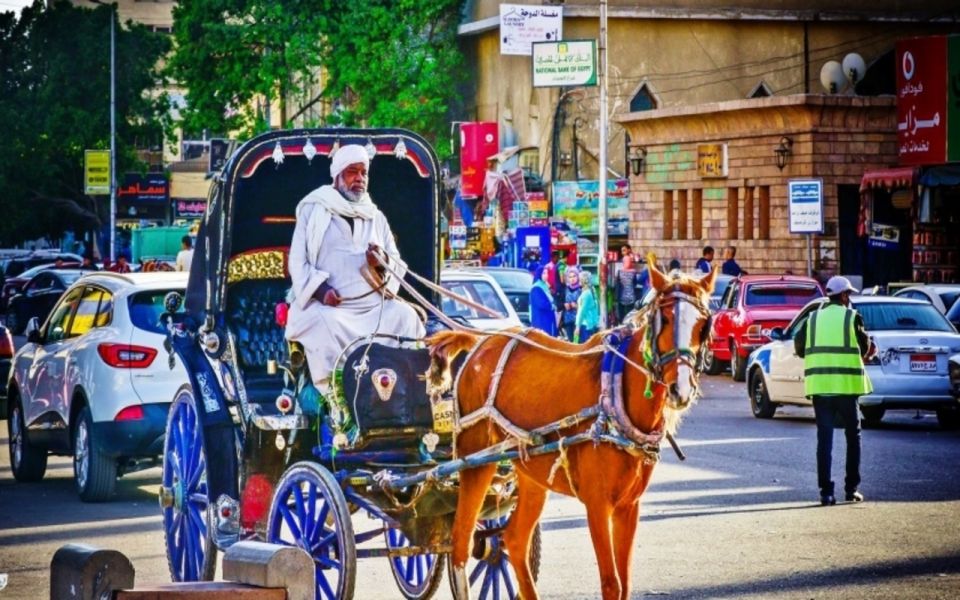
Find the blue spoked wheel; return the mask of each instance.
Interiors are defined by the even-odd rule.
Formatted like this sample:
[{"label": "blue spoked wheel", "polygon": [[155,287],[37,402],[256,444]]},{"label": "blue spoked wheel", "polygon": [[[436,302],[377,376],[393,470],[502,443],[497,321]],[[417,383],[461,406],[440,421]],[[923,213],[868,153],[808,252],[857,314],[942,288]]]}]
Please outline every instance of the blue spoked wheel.
[{"label": "blue spoked wheel", "polygon": [[169,411],[165,437],[162,474],[161,503],[167,557],[172,579],[178,582],[212,580],[215,572],[217,555],[209,520],[206,466],[206,448],[202,430],[198,423],[195,399],[189,386],[184,386],[177,393]]},{"label": "blue spoked wheel", "polygon": [[[502,540],[502,532],[484,535],[490,529],[500,529],[506,525],[509,515],[505,514],[493,519],[481,520],[477,524],[472,555],[468,561],[465,569],[470,596],[479,600],[514,600],[519,598],[515,573]],[[533,534],[529,551],[529,560],[534,580],[538,579],[541,556],[541,530],[538,522]],[[450,564],[449,569],[451,590],[456,600],[468,600],[459,594],[455,571]]]},{"label": "blue spoked wheel", "polygon": [[271,505],[268,519],[267,542],[292,546],[305,550],[313,558],[315,566],[316,599],[345,600],[353,597],[356,574],[356,553],[354,533],[349,509],[340,486],[334,476],[323,466],[310,462],[299,462],[288,468],[278,483]]},{"label": "blue spoked wheel", "polygon": [[[392,572],[400,590],[404,597],[410,600],[427,600],[435,594],[443,575],[444,562],[441,556],[429,553],[406,556],[389,557]],[[385,534],[385,540],[388,549],[405,548],[411,546],[410,540],[398,529],[386,529]]]}]

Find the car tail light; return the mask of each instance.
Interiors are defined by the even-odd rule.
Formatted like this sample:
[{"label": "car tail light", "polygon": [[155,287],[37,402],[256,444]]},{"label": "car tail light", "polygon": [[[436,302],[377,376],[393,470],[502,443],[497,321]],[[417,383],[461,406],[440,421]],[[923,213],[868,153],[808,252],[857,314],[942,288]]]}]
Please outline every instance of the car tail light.
[{"label": "car tail light", "polygon": [[764,337],[763,332],[762,326],[759,324],[755,324],[748,327],[745,332],[745,336],[749,338],[759,338]]},{"label": "car tail light", "polygon": [[107,365],[117,368],[146,368],[152,363],[158,352],[154,348],[125,344],[117,344],[105,343],[98,346],[98,352],[101,358]]},{"label": "car tail light", "polygon": [[133,405],[125,408],[118,412],[114,419],[115,422],[141,420],[144,418],[144,408],[140,405]]},{"label": "car tail light", "polygon": [[4,329],[3,333],[0,337],[0,358],[12,358],[15,352],[13,340],[9,329]]}]

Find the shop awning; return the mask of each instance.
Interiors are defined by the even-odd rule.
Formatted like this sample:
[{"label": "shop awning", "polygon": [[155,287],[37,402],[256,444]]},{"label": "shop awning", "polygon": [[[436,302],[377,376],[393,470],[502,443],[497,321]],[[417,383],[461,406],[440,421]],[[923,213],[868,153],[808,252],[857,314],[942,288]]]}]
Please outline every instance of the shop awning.
[{"label": "shop awning", "polygon": [[870,190],[879,189],[892,190],[902,188],[910,188],[915,185],[917,178],[917,169],[913,167],[899,167],[893,168],[870,170],[865,171],[861,181],[860,194]]},{"label": "shop awning", "polygon": [[928,187],[949,186],[956,186],[960,185],[960,165],[946,165],[927,169],[919,180],[921,184]]}]

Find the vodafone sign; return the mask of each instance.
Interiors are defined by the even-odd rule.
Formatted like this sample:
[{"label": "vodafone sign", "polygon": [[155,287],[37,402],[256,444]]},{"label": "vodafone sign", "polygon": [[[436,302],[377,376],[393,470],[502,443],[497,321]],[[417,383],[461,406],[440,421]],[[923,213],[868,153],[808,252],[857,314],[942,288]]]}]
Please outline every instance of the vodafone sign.
[{"label": "vodafone sign", "polygon": [[[899,157],[901,165],[933,165],[947,162],[948,105],[947,98],[947,56],[948,38],[944,36],[900,40],[897,44],[897,121]],[[956,113],[953,118],[960,118]]]}]

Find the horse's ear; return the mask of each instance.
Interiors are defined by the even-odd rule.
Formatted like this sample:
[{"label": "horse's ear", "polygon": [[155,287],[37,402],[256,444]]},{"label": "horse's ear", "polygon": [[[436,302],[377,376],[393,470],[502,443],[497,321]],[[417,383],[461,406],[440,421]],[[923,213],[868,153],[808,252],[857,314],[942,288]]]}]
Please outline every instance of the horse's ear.
[{"label": "horse's ear", "polygon": [[700,285],[704,292],[708,294],[712,293],[714,289],[717,276],[719,272],[719,267],[714,267],[707,275],[700,280]]},{"label": "horse's ear", "polygon": [[664,289],[669,283],[667,276],[660,271],[656,266],[656,255],[652,252],[647,253],[647,266],[649,274],[651,287],[659,291]]}]

